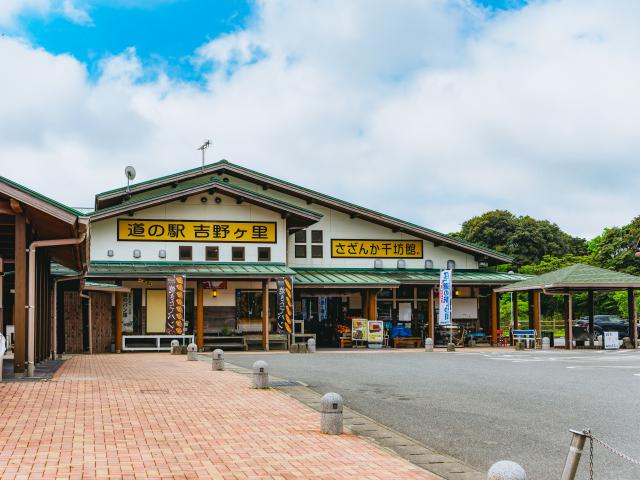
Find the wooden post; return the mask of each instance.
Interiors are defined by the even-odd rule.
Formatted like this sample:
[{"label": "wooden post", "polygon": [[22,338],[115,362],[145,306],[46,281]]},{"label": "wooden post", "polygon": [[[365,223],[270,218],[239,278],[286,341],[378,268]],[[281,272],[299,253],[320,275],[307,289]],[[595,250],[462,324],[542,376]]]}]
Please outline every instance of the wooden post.
[{"label": "wooden post", "polygon": [[541,335],[540,328],[540,299],[541,291],[537,290],[533,292],[533,329],[535,330],[538,337]]},{"label": "wooden post", "polygon": [[565,316],[566,314],[565,323],[565,348],[569,350],[573,349],[573,330],[572,332],[573,324],[572,319],[573,315],[572,308],[572,296],[570,292],[569,294],[565,296]]},{"label": "wooden post", "polygon": [[588,290],[588,328],[589,336],[590,348],[594,348],[594,339],[595,341],[594,334],[594,294],[593,290]]},{"label": "wooden post", "polygon": [[368,309],[369,315],[368,319],[375,320],[377,319],[377,293],[374,291],[370,291],[369,296]]},{"label": "wooden post", "polygon": [[491,297],[491,343],[493,347],[497,345],[498,316],[497,303],[497,294],[492,290]]},{"label": "wooden post", "polygon": [[198,280],[197,283],[197,296],[196,319],[196,343],[199,351],[203,350],[204,344],[204,289],[202,281]]},{"label": "wooden post", "polygon": [[528,319],[527,328],[529,329],[533,329],[533,306],[534,302],[533,297],[533,292],[534,291],[531,290],[527,291],[528,309]]},{"label": "wooden post", "polygon": [[269,280],[263,280],[262,285],[262,346],[264,351],[269,351],[269,300],[268,296],[269,290]]},{"label": "wooden post", "polygon": [[363,318],[368,319],[369,319],[369,311],[370,301],[369,299],[370,295],[369,290],[365,290],[362,295]]},{"label": "wooden post", "polygon": [[435,345],[435,314],[434,291],[434,287],[429,287],[428,308],[428,337],[432,339]]},{"label": "wooden post", "polygon": [[123,292],[115,292],[116,308],[116,319],[115,338],[116,352],[121,354],[122,348],[122,338],[123,316]]},{"label": "wooden post", "polygon": [[519,329],[518,308],[518,292],[512,292],[512,299],[513,297],[512,308],[513,327],[514,331]]},{"label": "wooden post", "polygon": [[18,374],[24,374],[25,370],[26,324],[27,267],[26,254],[26,224],[24,215],[19,214],[15,216],[15,250],[14,279],[15,283],[14,308],[14,324],[15,328],[14,337],[14,372]]},{"label": "wooden post", "polygon": [[628,290],[628,306],[629,328],[629,337],[631,341],[632,348],[636,349],[637,345],[637,313],[635,297],[633,287]]}]

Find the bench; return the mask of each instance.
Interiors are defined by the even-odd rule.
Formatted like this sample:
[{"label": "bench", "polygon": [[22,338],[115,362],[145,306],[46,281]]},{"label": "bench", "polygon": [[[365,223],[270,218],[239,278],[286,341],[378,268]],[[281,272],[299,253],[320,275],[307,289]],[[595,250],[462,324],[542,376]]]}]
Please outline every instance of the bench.
[{"label": "bench", "polygon": [[531,348],[531,343],[533,343],[533,349],[536,345],[536,331],[532,329],[530,330],[512,330],[513,344],[515,345],[521,341],[525,342],[526,348]]},{"label": "bench", "polygon": [[420,337],[395,337],[393,340],[393,348],[408,347],[420,348],[422,341]]},{"label": "bench", "polygon": [[203,337],[204,343],[202,351],[209,349],[213,350],[217,348],[223,349],[223,350],[231,348],[239,348],[244,350],[248,350],[248,346],[246,340],[244,336],[226,336],[206,335]]},{"label": "bench", "polygon": [[[316,341],[316,334],[314,333],[294,333],[293,335],[292,333],[293,339],[293,344],[302,343],[306,344],[308,339],[312,338]],[[300,338],[304,340],[301,342],[298,340]]]},{"label": "bench", "polygon": [[343,348],[352,347],[353,345],[353,341],[351,336],[344,336],[339,338],[339,348]]},{"label": "bench", "polygon": [[[288,350],[288,343],[289,343],[287,334],[269,334],[269,348],[272,344],[275,345],[281,345],[283,350]],[[262,345],[262,334],[248,334],[244,336],[247,346],[252,345]]]},{"label": "bench", "polygon": [[183,346],[194,342],[194,335],[122,335],[122,351],[171,351],[171,340],[178,340]]}]

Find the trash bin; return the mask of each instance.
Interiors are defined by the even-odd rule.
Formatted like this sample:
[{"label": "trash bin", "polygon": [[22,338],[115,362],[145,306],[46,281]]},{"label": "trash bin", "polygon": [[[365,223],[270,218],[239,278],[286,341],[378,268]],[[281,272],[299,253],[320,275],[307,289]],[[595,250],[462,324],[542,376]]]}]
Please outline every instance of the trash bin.
[{"label": "trash bin", "polygon": [[553,348],[554,346],[554,332],[552,331],[541,331],[541,338],[549,338],[550,343],[550,347]]}]

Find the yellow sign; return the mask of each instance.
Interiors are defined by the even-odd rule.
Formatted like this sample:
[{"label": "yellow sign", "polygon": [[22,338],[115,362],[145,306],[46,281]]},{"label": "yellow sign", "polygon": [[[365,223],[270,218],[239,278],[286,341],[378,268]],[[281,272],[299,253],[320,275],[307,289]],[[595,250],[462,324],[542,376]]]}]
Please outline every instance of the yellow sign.
[{"label": "yellow sign", "polygon": [[334,258],[423,258],[423,242],[420,240],[373,240],[351,239],[331,239],[331,256]]},{"label": "yellow sign", "polygon": [[277,222],[228,222],[222,221],[162,220],[124,219],[118,219],[118,241],[166,241],[199,242],[277,243]]}]

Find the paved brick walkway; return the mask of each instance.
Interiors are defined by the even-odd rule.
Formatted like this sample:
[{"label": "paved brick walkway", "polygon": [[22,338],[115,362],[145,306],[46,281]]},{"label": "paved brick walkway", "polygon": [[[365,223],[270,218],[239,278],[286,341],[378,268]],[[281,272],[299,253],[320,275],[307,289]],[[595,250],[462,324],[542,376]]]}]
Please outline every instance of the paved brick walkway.
[{"label": "paved brick walkway", "polygon": [[318,479],[433,479],[437,478],[354,435],[329,436],[318,433],[318,413],[275,390],[261,391],[250,389],[248,378],[231,372],[212,372],[208,363],[186,361],[185,357],[166,354],[126,354],[116,355],[76,356],[66,362],[50,382],[0,383],[0,478],[95,478]]}]

